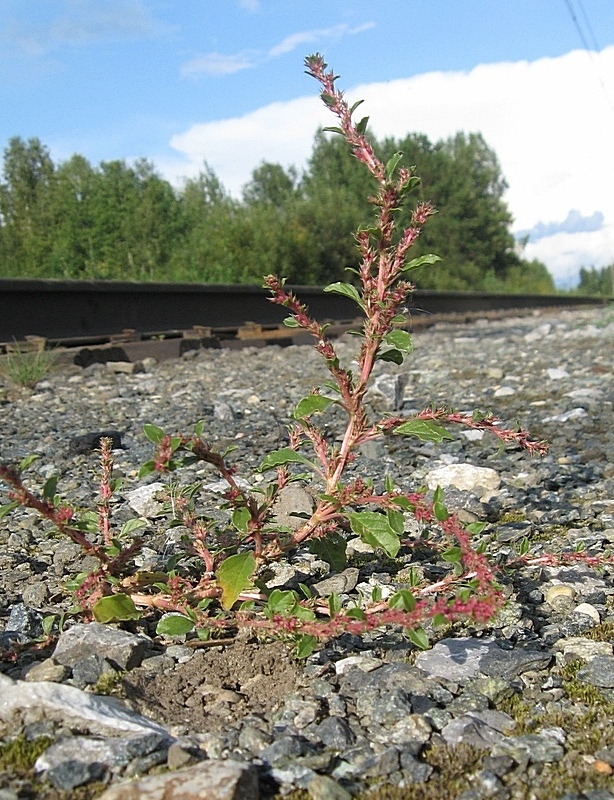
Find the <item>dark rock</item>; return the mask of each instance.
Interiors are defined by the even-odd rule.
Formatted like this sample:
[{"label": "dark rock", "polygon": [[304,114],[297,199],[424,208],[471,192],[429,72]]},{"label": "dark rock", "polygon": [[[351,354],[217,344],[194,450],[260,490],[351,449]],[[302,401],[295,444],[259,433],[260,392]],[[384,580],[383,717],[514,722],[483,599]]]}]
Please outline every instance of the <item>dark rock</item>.
[{"label": "dark rock", "polygon": [[339,717],[331,716],[326,718],[315,727],[318,738],[328,746],[341,751],[354,744],[356,740],[355,735],[346,721]]},{"label": "dark rock", "polygon": [[74,455],[87,454],[93,451],[101,449],[101,439],[106,438],[111,439],[111,445],[112,449],[123,449],[122,439],[122,435],[119,431],[113,430],[106,430],[104,431],[92,432],[73,437],[69,443],[69,455]]}]

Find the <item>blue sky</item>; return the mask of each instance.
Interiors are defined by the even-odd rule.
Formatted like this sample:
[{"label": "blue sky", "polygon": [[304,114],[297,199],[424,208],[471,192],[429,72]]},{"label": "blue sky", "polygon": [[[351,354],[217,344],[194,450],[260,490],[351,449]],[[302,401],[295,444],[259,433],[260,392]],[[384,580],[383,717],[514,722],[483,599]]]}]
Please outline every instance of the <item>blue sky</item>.
[{"label": "blue sky", "polygon": [[514,231],[532,235],[525,254],[545,261],[561,285],[572,282],[581,266],[602,266],[614,261],[614,38],[614,0],[323,0],[2,0],[0,9],[0,145],[3,149],[11,136],[38,137],[49,148],[56,163],[80,152],[96,166],[101,160],[147,158],[174,184],[199,172],[205,160],[235,195],[262,159],[304,167],[317,127],[331,122],[317,100],[315,82],[303,73],[302,58],[313,51],[322,52],[353,100],[363,98],[376,136],[425,132],[433,141],[461,130],[480,130],[498,155],[510,188],[506,197],[515,218]]}]

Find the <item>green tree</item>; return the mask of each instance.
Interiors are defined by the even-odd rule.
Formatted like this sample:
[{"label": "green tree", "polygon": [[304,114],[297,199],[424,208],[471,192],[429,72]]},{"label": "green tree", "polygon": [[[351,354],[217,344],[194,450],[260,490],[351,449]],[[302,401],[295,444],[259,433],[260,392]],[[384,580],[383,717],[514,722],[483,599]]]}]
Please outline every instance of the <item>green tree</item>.
[{"label": "green tree", "polygon": [[50,202],[51,187],[54,175],[54,166],[47,148],[36,137],[25,141],[19,137],[13,137],[4,152],[3,165],[3,180],[0,184],[0,224],[1,250],[6,264],[4,270],[7,275],[18,276],[24,275],[45,277],[46,262],[53,230]]},{"label": "green tree", "polygon": [[83,156],[74,155],[56,169],[51,201],[54,224],[54,232],[49,259],[49,273],[51,277],[59,277],[67,279],[77,279],[81,277],[90,277],[89,270],[95,262],[93,234],[94,220],[94,210],[92,200],[96,175],[91,165]]},{"label": "green tree", "polygon": [[589,269],[582,267],[580,271],[580,281],[576,292],[581,295],[600,295],[604,297],[610,297],[614,296],[614,290],[613,286],[614,280],[614,261],[611,265],[598,269],[592,267]]}]

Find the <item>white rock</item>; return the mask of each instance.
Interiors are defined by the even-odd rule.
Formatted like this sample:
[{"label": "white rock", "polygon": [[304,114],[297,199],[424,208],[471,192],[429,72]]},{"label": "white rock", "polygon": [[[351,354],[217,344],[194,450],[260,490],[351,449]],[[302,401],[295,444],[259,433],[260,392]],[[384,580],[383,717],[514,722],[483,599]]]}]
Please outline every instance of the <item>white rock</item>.
[{"label": "white rock", "polygon": [[127,494],[127,499],[130,506],[139,516],[150,518],[160,516],[163,512],[163,504],[155,497],[167,489],[166,485],[161,482],[155,482],[137,488]]},{"label": "white rock", "polygon": [[484,431],[475,429],[469,429],[461,431],[461,435],[465,437],[469,441],[480,441],[484,435]]},{"label": "white rock", "polygon": [[600,624],[600,616],[598,610],[591,603],[583,602],[577,606],[573,609],[573,613],[583,614],[591,618],[596,624]]},{"label": "white rock", "polygon": [[550,368],[546,370],[548,377],[552,380],[560,380],[569,377],[568,371],[563,368]]},{"label": "white rock", "polygon": [[582,407],[577,407],[568,412],[564,412],[560,414],[548,417],[542,419],[542,423],[547,423],[552,422],[559,423],[563,423],[588,416],[588,412]]},{"label": "white rock", "polygon": [[0,675],[0,721],[10,723],[17,717],[28,724],[45,719],[58,720],[71,727],[87,728],[91,732],[106,735],[119,732],[128,733],[149,733],[153,731],[166,736],[167,732],[162,726],[130,710],[118,701],[112,698],[103,697],[82,691],[76,687],[48,682],[30,682],[14,681],[6,676]]},{"label": "white rock", "polygon": [[370,672],[381,666],[384,662],[380,659],[373,656],[359,655],[346,657],[335,662],[335,671],[337,675],[341,675],[353,668],[357,668],[365,672]]},{"label": "white rock", "polygon": [[109,788],[100,796],[98,800],[172,800],[204,800],[258,800],[259,795],[257,774],[254,768],[249,764],[231,760],[209,760],[178,771],[149,776],[134,781],[121,783]]},{"label": "white rock", "polygon": [[490,468],[480,467],[467,463],[443,466],[429,471],[426,476],[427,486],[431,489],[435,489],[439,486],[443,487],[452,486],[464,491],[473,491],[479,487],[487,491],[493,491],[499,488],[500,478],[497,472]]},{"label": "white rock", "polygon": [[494,391],[493,398],[501,398],[514,395],[516,391],[513,387],[507,386],[501,386]]}]

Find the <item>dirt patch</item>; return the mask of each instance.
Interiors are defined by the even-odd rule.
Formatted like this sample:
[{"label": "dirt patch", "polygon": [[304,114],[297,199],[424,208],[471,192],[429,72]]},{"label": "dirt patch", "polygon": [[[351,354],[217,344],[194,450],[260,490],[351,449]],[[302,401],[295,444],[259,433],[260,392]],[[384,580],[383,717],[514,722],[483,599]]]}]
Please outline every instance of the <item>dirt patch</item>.
[{"label": "dirt patch", "polygon": [[196,651],[190,661],[161,671],[159,666],[149,666],[147,661],[124,677],[123,684],[123,695],[135,710],[169,727],[187,727],[191,733],[203,733],[218,730],[233,721],[254,713],[269,719],[298,685],[300,666],[293,657],[291,648],[279,641],[263,642],[244,642],[239,639],[232,645]]}]

